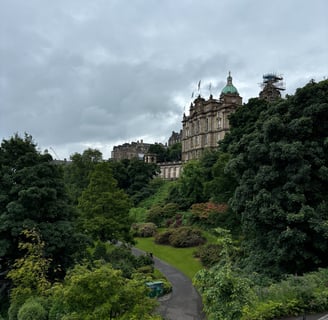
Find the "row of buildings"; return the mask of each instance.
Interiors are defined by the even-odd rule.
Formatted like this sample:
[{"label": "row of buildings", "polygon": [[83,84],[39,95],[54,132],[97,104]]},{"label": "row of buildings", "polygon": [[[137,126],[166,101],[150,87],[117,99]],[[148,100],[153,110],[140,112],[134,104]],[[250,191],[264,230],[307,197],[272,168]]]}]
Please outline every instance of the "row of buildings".
[{"label": "row of buildings", "polygon": [[[181,141],[182,149],[181,162],[158,163],[161,169],[160,176],[164,179],[174,179],[178,178],[181,172],[183,163],[193,159],[199,159],[206,149],[217,149],[219,141],[223,139],[226,134],[230,130],[229,117],[238,107],[242,106],[242,98],[237,89],[233,84],[231,75],[229,71],[226,85],[221,91],[220,95],[217,99],[211,94],[207,100],[199,95],[191,104],[188,115],[184,114],[182,121],[182,129],[178,132],[173,132],[168,142],[169,146]],[[114,147],[111,156],[113,160],[118,160],[136,158],[142,159],[147,162],[156,162],[156,156],[148,153],[148,150],[151,144],[147,144],[142,141],[128,143]],[[282,96],[280,91],[284,90],[281,82],[282,78],[274,74],[267,74],[263,76],[262,90],[259,94],[260,98],[272,101]]]}]

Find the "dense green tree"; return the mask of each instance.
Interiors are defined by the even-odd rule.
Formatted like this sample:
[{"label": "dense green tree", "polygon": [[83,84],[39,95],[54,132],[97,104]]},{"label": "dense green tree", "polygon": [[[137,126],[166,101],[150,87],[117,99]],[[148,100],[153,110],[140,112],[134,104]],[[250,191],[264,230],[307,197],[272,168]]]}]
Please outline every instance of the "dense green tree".
[{"label": "dense green tree", "polygon": [[227,172],[226,167],[227,164],[230,159],[230,154],[226,153],[218,152],[215,155],[215,162],[212,166],[208,166],[210,173],[209,178],[205,181],[204,186],[204,191],[214,202],[221,203],[227,203],[233,195],[234,192],[237,185],[237,181],[231,173]]},{"label": "dense green tree", "polygon": [[228,165],[230,172],[234,174],[239,183],[232,202],[233,209],[241,214],[244,231],[246,250],[249,256],[248,264],[260,272],[267,272],[275,274],[286,273],[300,273],[328,265],[328,195],[326,190],[328,183],[328,144],[327,140],[328,124],[328,80],[317,83],[312,82],[301,89],[297,90],[295,95],[268,106],[267,110],[262,112],[254,125],[237,139],[233,141],[229,149],[233,156]]},{"label": "dense green tree", "polygon": [[248,134],[254,131],[256,124],[256,122],[262,112],[268,109],[269,103],[265,100],[257,98],[249,99],[248,103],[238,108],[234,113],[229,116],[229,122],[231,127],[230,132],[226,134],[225,138],[219,142],[220,148],[221,151],[226,152],[231,148],[235,148],[235,144],[239,142],[244,134]]},{"label": "dense green tree", "polygon": [[182,144],[180,143],[176,143],[167,148],[167,161],[181,161],[182,153]]},{"label": "dense green tree", "polygon": [[150,190],[148,186],[150,181],[159,173],[159,167],[154,163],[146,163],[142,161],[136,159],[132,159],[129,163],[127,170],[129,178],[129,187],[127,188],[127,192],[132,198],[135,204],[139,203],[143,199],[152,194],[152,190]]},{"label": "dense green tree", "polygon": [[167,161],[168,156],[167,153],[167,149],[161,144],[158,143],[150,145],[149,150],[148,148],[148,153],[152,154],[156,154],[157,162],[163,162]]},{"label": "dense green tree", "polygon": [[194,203],[206,202],[207,198],[204,192],[204,186],[203,188],[204,181],[203,168],[200,161],[196,160],[190,160],[183,166],[183,170],[179,179],[176,184],[173,185],[170,191],[167,201],[170,202],[177,203],[181,208],[185,209],[190,207]]},{"label": "dense green tree", "polygon": [[218,237],[217,243],[220,247],[220,262],[208,269],[200,270],[194,277],[194,283],[202,295],[205,311],[209,320],[236,320],[241,319],[243,309],[251,304],[254,299],[254,293],[252,289],[250,280],[242,276],[240,270],[233,267],[232,261],[237,249],[234,245],[233,240],[229,231],[218,227],[216,230]]},{"label": "dense green tree", "polygon": [[37,228],[45,244],[45,256],[52,259],[51,269],[63,272],[73,261],[73,254],[83,251],[80,247],[84,243],[75,231],[74,222],[76,215],[74,210],[69,204],[63,182],[62,168],[52,163],[51,155],[38,152],[31,136],[26,135],[23,139],[17,134],[8,140],[3,140],[0,149],[0,256],[1,263],[0,272],[1,287],[7,282],[2,279],[13,265],[14,261],[23,255],[18,249],[21,232],[25,229]]},{"label": "dense green tree", "polygon": [[83,191],[79,201],[78,207],[81,212],[81,223],[83,230],[95,240],[107,241],[110,240],[119,240],[130,241],[131,237],[129,232],[131,223],[129,216],[129,210],[131,207],[131,203],[127,194],[122,190],[117,187],[117,182],[113,177],[111,166],[109,162],[105,162],[97,164],[90,176],[90,182],[86,189]]},{"label": "dense green tree", "polygon": [[146,319],[144,320],[159,319],[159,317],[150,315],[155,305],[154,301],[147,297],[147,288],[142,281],[132,280],[124,278],[119,270],[115,270],[108,264],[104,265],[100,264],[92,268],[78,265],[68,274],[63,284],[59,284],[54,289],[54,295],[52,308],[50,310],[50,318],[58,315],[63,319],[83,319],[96,320],[100,319],[109,320],[114,319],[121,320]]},{"label": "dense green tree", "polygon": [[88,186],[90,173],[92,172],[94,168],[97,163],[102,162],[102,153],[98,150],[89,148],[84,150],[82,154],[76,153],[70,156],[70,162],[64,166],[64,172],[65,184],[72,200],[74,204],[77,204],[78,199],[84,189]]}]

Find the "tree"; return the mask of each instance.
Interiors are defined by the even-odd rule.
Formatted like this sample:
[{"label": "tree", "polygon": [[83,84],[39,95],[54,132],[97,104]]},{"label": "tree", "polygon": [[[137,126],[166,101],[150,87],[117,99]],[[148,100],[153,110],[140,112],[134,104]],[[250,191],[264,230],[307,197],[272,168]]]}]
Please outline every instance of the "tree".
[{"label": "tree", "polygon": [[198,203],[207,201],[206,195],[204,195],[203,188],[204,179],[202,166],[199,160],[191,160],[186,163],[183,167],[182,174],[177,182],[172,188],[168,197],[168,202],[177,203],[181,208],[186,209],[190,207],[194,203]]},{"label": "tree", "polygon": [[[8,313],[10,319],[16,319],[18,314],[34,314],[34,318],[29,319],[39,319],[35,316],[38,310],[41,310],[41,314],[45,314],[43,308],[37,301],[31,301],[23,308],[24,304],[32,297],[45,297],[50,286],[51,285],[47,278],[47,276],[51,261],[49,258],[45,258],[44,253],[45,244],[36,230],[32,229],[33,230],[23,230],[21,234],[23,239],[19,242],[18,248],[23,254],[23,256],[17,259],[8,273],[6,277],[12,280],[12,287],[10,293],[10,307]],[[20,319],[24,319],[22,315],[17,318]]]},{"label": "tree", "polygon": [[67,275],[63,284],[58,284],[54,289],[54,295],[52,307],[50,310],[50,317],[58,313],[62,319],[86,319],[95,320],[102,319],[106,320],[115,319],[121,320],[136,319],[159,319],[158,317],[150,315],[154,308],[155,302],[147,297],[147,289],[142,281],[133,280],[123,278],[120,271],[112,269],[109,264],[97,264],[99,265],[91,269],[85,266],[78,265]]},{"label": "tree", "polygon": [[117,182],[113,177],[110,163],[104,162],[96,165],[95,169],[90,176],[90,182],[86,189],[83,191],[79,201],[78,207],[81,212],[81,223],[83,230],[95,240],[107,241],[110,240],[118,240],[131,241],[130,228],[131,222],[129,218],[129,210],[131,207],[131,203],[126,193],[122,190],[117,188]]},{"label": "tree", "polygon": [[90,173],[92,172],[94,168],[97,163],[102,162],[102,154],[99,150],[89,148],[84,150],[82,154],[76,153],[70,156],[71,162],[63,167],[64,171],[65,184],[72,200],[74,204],[77,204],[78,200],[82,192],[87,186],[89,182]]},{"label": "tree", "polygon": [[326,189],[328,181],[328,144],[327,140],[328,122],[328,80],[317,83],[310,83],[303,88],[297,90],[296,94],[269,106],[267,110],[262,112],[254,126],[229,148],[233,155],[228,165],[229,170],[239,181],[231,203],[234,210],[241,215],[245,238],[246,250],[249,256],[249,263],[255,270],[276,275],[283,273],[302,273],[328,265],[328,195]]},{"label": "tree", "polygon": [[63,181],[62,171],[60,167],[52,163],[52,157],[48,154],[42,154],[36,150],[36,145],[27,133],[23,139],[17,134],[8,140],[3,140],[0,149],[0,250],[1,267],[0,278],[6,284],[4,276],[13,265],[15,260],[21,257],[22,253],[17,249],[21,232],[25,229],[37,228],[45,244],[45,257],[50,258],[52,262],[50,270],[57,270],[56,276],[61,276],[72,263],[75,254],[84,250],[84,240],[76,231],[74,223],[76,216],[76,212],[69,204]]},{"label": "tree", "polygon": [[216,160],[214,165],[208,167],[211,169],[211,176],[204,184],[204,192],[214,201],[218,203],[227,203],[233,195],[235,189],[237,185],[237,181],[236,180],[231,173],[227,172],[226,167],[227,164],[230,159],[230,154],[226,153],[218,152],[216,155]]},{"label": "tree", "polygon": [[148,153],[152,154],[156,154],[157,162],[163,162],[167,161],[167,149],[161,144],[158,143],[150,145],[149,150],[148,148]]},{"label": "tree", "polygon": [[176,143],[168,147],[167,152],[167,161],[181,161],[182,155],[182,144],[180,143]]},{"label": "tree", "polygon": [[194,276],[196,277],[192,280],[201,293],[203,298],[204,308],[209,320],[236,320],[241,319],[243,309],[251,304],[254,299],[254,293],[251,288],[251,281],[242,276],[240,271],[232,266],[232,260],[236,250],[231,236],[228,230],[217,228],[216,232],[218,236],[218,244],[221,248],[221,258],[220,262],[211,268],[201,270]]}]

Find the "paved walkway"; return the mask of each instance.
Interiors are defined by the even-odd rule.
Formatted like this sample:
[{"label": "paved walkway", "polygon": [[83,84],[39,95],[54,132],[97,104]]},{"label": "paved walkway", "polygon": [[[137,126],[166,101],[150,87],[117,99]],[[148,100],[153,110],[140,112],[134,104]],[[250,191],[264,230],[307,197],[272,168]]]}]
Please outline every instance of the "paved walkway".
[{"label": "paved walkway", "polygon": [[[171,282],[173,289],[172,293],[159,299],[160,304],[157,310],[164,318],[166,320],[204,320],[205,316],[202,311],[202,304],[201,297],[193,286],[189,278],[179,271],[165,262],[155,257],[154,256],[155,267],[164,274],[167,279]],[[144,252],[133,247],[132,252],[137,255],[144,254]]]},{"label": "paved walkway", "polygon": [[[155,268],[156,268],[165,275],[172,285],[173,289],[172,293],[159,299],[160,305],[158,308],[158,312],[163,316],[165,320],[206,320],[205,314],[202,311],[202,304],[201,297],[193,286],[189,278],[179,271],[165,262],[155,257],[154,256]],[[301,316],[281,319],[279,320],[328,320],[328,315],[326,311],[325,313]],[[136,248],[132,248],[132,252],[136,255],[144,254],[144,252]]]}]

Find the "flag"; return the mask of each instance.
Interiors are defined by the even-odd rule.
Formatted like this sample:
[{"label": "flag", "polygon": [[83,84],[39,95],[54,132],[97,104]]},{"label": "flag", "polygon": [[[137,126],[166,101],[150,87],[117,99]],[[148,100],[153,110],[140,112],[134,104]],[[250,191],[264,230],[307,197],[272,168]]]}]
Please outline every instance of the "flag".
[{"label": "flag", "polygon": [[198,87],[198,91],[200,91],[201,80],[199,80]]},{"label": "flag", "polygon": [[209,83],[209,92],[211,92],[212,85],[213,84]]},{"label": "flag", "polygon": [[194,96],[194,92],[192,92],[191,98],[195,97]]}]

